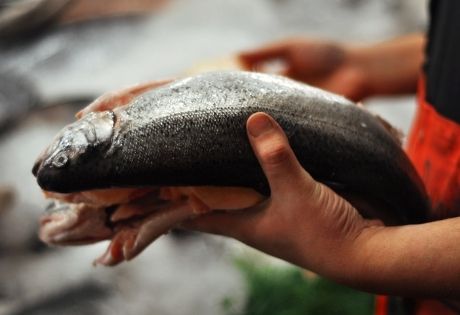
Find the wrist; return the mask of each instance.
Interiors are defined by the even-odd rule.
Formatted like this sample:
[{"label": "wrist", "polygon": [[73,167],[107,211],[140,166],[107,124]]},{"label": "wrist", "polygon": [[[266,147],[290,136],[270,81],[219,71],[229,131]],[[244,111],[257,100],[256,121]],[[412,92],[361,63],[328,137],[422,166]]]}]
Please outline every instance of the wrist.
[{"label": "wrist", "polygon": [[370,224],[361,230],[351,244],[346,256],[347,266],[346,273],[339,274],[337,281],[354,288],[374,293],[380,293],[378,288],[373,284],[381,282],[377,280],[379,276],[376,272],[374,262],[379,260],[380,252],[374,245],[376,240],[386,233],[387,227],[381,223],[379,224]]},{"label": "wrist", "polygon": [[386,228],[379,220],[367,220],[363,219],[359,227],[355,229],[354,233],[337,243],[335,247],[335,257],[323,265],[324,269],[322,274],[327,277],[337,282],[354,288],[368,291],[372,291],[367,282],[367,280],[375,277],[374,270],[368,266],[369,261],[376,259],[375,254],[379,254],[368,244],[372,244],[372,240],[375,236],[380,234]]},{"label": "wrist", "polygon": [[352,281],[358,277],[360,261],[363,249],[367,247],[367,240],[371,239],[373,234],[385,228],[381,220],[370,220],[363,218],[359,212],[349,202],[335,194],[327,186],[319,185],[318,193],[316,198],[310,198],[317,200],[317,204],[311,207],[317,211],[311,211],[307,221],[300,224],[303,228],[295,233],[293,241],[299,245],[298,253],[302,253],[303,259],[302,266],[317,273],[342,283],[352,285]]}]

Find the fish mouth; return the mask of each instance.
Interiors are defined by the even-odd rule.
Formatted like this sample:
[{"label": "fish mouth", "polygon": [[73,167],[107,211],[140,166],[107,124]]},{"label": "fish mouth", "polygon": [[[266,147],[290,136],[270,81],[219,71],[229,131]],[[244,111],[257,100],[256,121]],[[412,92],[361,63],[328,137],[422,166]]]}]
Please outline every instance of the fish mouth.
[{"label": "fish mouth", "polygon": [[40,169],[44,163],[45,160],[48,154],[48,148],[45,149],[45,150],[41,152],[35,161],[33,166],[32,169],[32,174],[37,178]]},{"label": "fish mouth", "polygon": [[43,160],[41,159],[37,159],[34,164],[32,170],[32,174],[35,176],[33,177],[37,177],[39,169],[41,165]]},{"label": "fish mouth", "polygon": [[42,216],[40,220],[39,238],[49,245],[61,246],[89,244],[109,239],[110,243],[104,254],[95,260],[94,264],[113,266],[125,261],[129,261],[138,255],[149,245],[158,238],[183,222],[190,219],[217,209],[238,210],[251,207],[259,203],[266,198],[253,190],[244,188],[190,187],[163,187],[159,188],[141,188],[109,189],[65,194],[50,192],[45,192],[45,196],[55,199]]},{"label": "fish mouth", "polygon": [[37,162],[32,171],[40,188],[46,191],[58,191],[63,193],[67,192],[71,192],[76,184],[72,182],[66,181],[62,177],[68,176],[68,172],[50,167],[48,167],[43,163]]}]

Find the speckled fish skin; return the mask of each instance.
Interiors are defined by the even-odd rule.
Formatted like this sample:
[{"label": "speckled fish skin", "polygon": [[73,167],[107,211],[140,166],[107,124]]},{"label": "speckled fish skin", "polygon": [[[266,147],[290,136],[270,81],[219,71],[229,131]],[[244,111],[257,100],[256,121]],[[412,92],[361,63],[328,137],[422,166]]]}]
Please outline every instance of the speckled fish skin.
[{"label": "speckled fish skin", "polygon": [[98,188],[140,186],[194,186],[203,185],[251,187],[264,194],[269,195],[268,184],[248,142],[245,127],[248,117],[253,113],[261,111],[270,114],[284,129],[299,160],[314,178],[329,185],[340,194],[357,196],[382,205],[401,223],[424,222],[429,207],[423,186],[413,167],[398,143],[374,116],[342,97],[278,76],[245,72],[212,72],[176,81],[141,95],[125,106],[106,112],[92,113],[63,129],[52,144],[37,162],[34,169],[39,185],[46,190],[61,192],[71,192]]}]

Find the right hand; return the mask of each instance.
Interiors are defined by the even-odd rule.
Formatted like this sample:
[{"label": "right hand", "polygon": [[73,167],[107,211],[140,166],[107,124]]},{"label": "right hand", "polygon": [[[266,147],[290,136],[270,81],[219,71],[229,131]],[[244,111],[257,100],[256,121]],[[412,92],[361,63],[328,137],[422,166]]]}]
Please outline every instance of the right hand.
[{"label": "right hand", "polygon": [[287,137],[277,122],[265,113],[255,113],[247,120],[247,130],[248,138],[270,185],[271,196],[264,202],[242,211],[214,211],[197,217],[182,224],[184,228],[232,237],[259,250],[336,280],[355,286],[354,277],[360,270],[361,263],[356,262],[354,254],[368,252],[368,248],[361,245],[361,233],[365,230],[376,230],[382,227],[381,221],[364,219],[352,205],[329,188],[313,179],[307,171],[300,164],[290,146]]},{"label": "right hand", "polygon": [[284,68],[280,74],[285,75],[292,78],[344,96],[354,101],[359,101],[366,97],[370,94],[366,84],[365,71],[361,70],[359,59],[354,50],[344,45],[332,42],[295,38],[278,42],[250,51],[240,53],[239,58],[245,69],[265,72],[270,63],[276,61],[281,61]]}]

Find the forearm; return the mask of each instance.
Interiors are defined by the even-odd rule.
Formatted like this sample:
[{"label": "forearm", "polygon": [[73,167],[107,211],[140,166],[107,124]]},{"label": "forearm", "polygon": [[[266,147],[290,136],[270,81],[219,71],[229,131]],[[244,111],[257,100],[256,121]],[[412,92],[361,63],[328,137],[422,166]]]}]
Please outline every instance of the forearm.
[{"label": "forearm", "polygon": [[415,297],[434,297],[460,299],[460,252],[459,248],[460,232],[460,218],[454,218],[425,224],[394,227],[375,226],[364,229],[354,241],[352,248],[343,259],[348,262],[346,275],[339,275],[337,280],[370,292]]},{"label": "forearm", "polygon": [[364,73],[367,95],[390,95],[412,93],[416,91],[417,80],[420,73],[424,57],[425,37],[423,34],[414,34],[385,42],[367,46],[351,46],[347,48],[351,57],[351,62]]},{"label": "forearm", "polygon": [[281,128],[273,119],[262,113],[256,113],[250,117],[247,124],[248,138],[270,184],[271,197],[254,208],[241,211],[215,213],[199,217],[185,226],[197,230],[230,236],[264,252],[313,271],[343,284],[371,292],[417,297],[425,296],[460,299],[460,250],[458,250],[460,237],[460,217],[423,224],[394,227],[387,227],[377,220],[365,220],[355,207],[328,187],[314,180],[302,167],[289,146],[288,140]]}]

